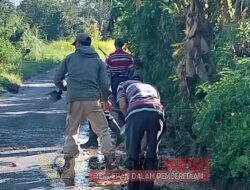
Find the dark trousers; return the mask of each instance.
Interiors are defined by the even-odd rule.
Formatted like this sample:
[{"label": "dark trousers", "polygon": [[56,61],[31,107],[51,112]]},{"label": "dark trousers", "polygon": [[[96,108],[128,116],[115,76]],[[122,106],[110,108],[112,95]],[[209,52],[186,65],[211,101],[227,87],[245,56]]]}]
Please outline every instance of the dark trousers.
[{"label": "dark trousers", "polygon": [[[113,106],[115,106],[119,108],[119,105],[117,103],[117,89],[120,83],[128,80],[130,78],[123,76],[114,76],[116,77],[111,77],[111,85],[113,100]],[[120,126],[124,125],[125,120],[124,115],[120,112],[116,113],[118,114],[118,118],[117,118],[118,120],[117,121],[119,125]]]},{"label": "dark trousers", "polygon": [[[115,118],[111,118],[111,119],[107,117],[106,118],[108,122],[109,126],[109,127],[116,136],[118,138],[120,138],[121,137],[120,132],[120,128],[119,126],[114,119]],[[89,123],[89,140],[94,141],[92,142],[97,142],[98,137],[94,132],[91,127],[90,121]]]},{"label": "dark trousers", "polygon": [[114,76],[116,77],[111,77],[111,85],[112,95],[115,102],[116,104],[117,102],[117,89],[120,83],[125,81],[129,79],[128,77],[122,76]]},{"label": "dark trousers", "polygon": [[[128,169],[132,171],[133,170],[138,170],[142,169],[149,170],[157,170],[158,166],[157,150],[158,150],[159,139],[162,133],[163,129],[163,120],[161,116],[156,112],[144,111],[140,111],[142,112],[135,113],[130,116],[127,121],[126,132],[126,149],[128,160]],[[135,182],[129,181],[128,186],[128,190],[149,190],[153,189],[154,182],[138,182],[140,181]],[[139,156],[141,149],[141,141],[145,133],[147,131],[147,145],[146,158],[143,167],[140,163]]]}]

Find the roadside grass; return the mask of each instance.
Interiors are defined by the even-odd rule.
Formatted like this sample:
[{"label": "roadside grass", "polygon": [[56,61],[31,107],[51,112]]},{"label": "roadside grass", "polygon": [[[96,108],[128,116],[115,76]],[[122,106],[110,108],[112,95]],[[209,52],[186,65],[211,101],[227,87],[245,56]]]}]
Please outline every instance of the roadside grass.
[{"label": "roadside grass", "polygon": [[58,41],[53,41],[45,44],[41,49],[41,54],[38,59],[24,59],[17,70],[17,73],[19,70],[22,79],[25,80],[31,77],[50,69],[57,65],[67,54],[74,51],[74,47],[70,45],[70,43],[66,41],[60,40]]},{"label": "roadside grass", "polygon": [[[10,63],[6,62],[6,63],[0,65],[1,66],[0,73],[0,93],[4,91],[4,86],[8,83],[13,83],[20,84],[24,80],[50,69],[56,66],[65,56],[74,51],[74,47],[71,44],[73,40],[66,41],[64,40],[59,40],[57,41],[53,41],[45,43],[41,46],[39,50],[35,49],[31,49],[31,53],[22,59],[21,52],[18,48],[12,49],[19,55],[17,59],[16,57],[14,63]],[[100,48],[107,54],[111,53],[114,49],[114,41],[110,39],[110,40],[101,41],[97,39],[93,39],[92,45],[102,59],[106,59],[104,55],[99,49]]]},{"label": "roadside grass", "polygon": [[42,47],[41,60],[52,60],[54,62],[59,62],[69,53],[74,51],[74,46],[71,45],[71,42],[63,40],[59,40],[57,41],[53,41],[46,44]]},{"label": "roadside grass", "polygon": [[[22,58],[22,56],[19,56],[19,58],[15,60],[15,63],[4,63],[4,65],[0,71],[0,92],[4,92],[4,87],[7,83],[11,83],[20,84],[22,81],[52,68],[60,62],[66,55],[74,50],[74,47],[70,45],[70,43],[66,41],[61,40],[59,41],[53,41],[48,43],[44,43],[40,48],[38,52],[37,49],[31,49],[31,52],[26,57]],[[17,48],[16,47],[15,51],[20,53],[22,51]]]},{"label": "roadside grass", "polygon": [[105,56],[100,49],[101,49],[108,55],[115,50],[114,44],[114,40],[112,39],[110,39],[102,41],[97,39],[93,39],[93,40],[92,44],[96,51],[102,59],[105,59]]}]

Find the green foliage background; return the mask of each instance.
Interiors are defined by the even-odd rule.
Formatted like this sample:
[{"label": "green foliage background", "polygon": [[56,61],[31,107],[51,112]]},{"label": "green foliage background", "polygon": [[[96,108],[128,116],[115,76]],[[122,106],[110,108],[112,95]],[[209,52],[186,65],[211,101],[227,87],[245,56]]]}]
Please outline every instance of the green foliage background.
[{"label": "green foliage background", "polygon": [[63,3],[58,0],[46,1],[48,0],[23,0],[17,8],[8,0],[1,0],[0,5],[1,12],[0,13],[0,92],[4,91],[5,84],[10,82],[15,83],[21,83],[21,81],[51,68],[60,62],[66,55],[74,50],[74,48],[71,44],[76,33],[87,31],[93,36],[93,45],[97,50],[101,57],[104,58],[104,55],[97,49],[99,48],[103,49],[107,54],[114,50],[112,38],[102,42],[99,35],[98,28],[93,31],[88,30],[90,21],[95,18],[100,20],[100,22],[107,17],[108,13],[104,13],[103,11],[107,10],[110,4],[109,2],[100,1],[96,2],[96,7],[90,10],[89,11],[90,5],[85,3],[80,5],[80,1],[76,0],[64,1]]},{"label": "green foliage background", "polygon": [[[210,84],[198,81],[196,97],[189,101],[184,101],[180,94],[175,73],[176,66],[181,61],[183,53],[181,49],[185,36],[186,7],[189,1],[160,0],[141,0],[141,7],[135,8],[134,0],[90,1],[71,0],[62,2],[58,0],[24,0],[17,8],[8,0],[1,0],[0,8],[0,91],[4,90],[4,85],[9,82],[19,83],[23,80],[55,66],[65,55],[74,50],[70,44],[73,40],[74,33],[88,31],[94,37],[93,44],[96,49],[101,48],[107,53],[113,51],[113,39],[101,41],[100,33],[102,32],[88,26],[92,19],[98,20],[102,31],[111,19],[115,24],[113,37],[122,36],[127,43],[126,47],[134,56],[140,58],[144,64],[142,70],[144,81],[155,85],[159,90],[166,109],[167,121],[167,132],[163,141],[167,141],[168,149],[175,149],[176,156],[207,156],[211,158],[211,176],[214,183],[221,182],[220,189],[229,189],[236,183],[240,183],[242,187],[250,186],[249,166],[250,112],[250,63],[249,56],[237,55],[237,49],[244,48],[244,44],[250,42],[250,21],[248,17],[241,20],[235,20],[232,10],[232,1],[219,1],[214,0],[208,1],[206,12],[211,30],[211,34],[209,39],[210,49],[209,55],[212,63],[216,66],[219,78],[214,84]],[[185,151],[181,152],[179,147],[184,147]],[[104,58],[103,54],[99,51],[97,52]],[[94,2],[95,8],[90,4]],[[30,53],[25,53],[28,48]],[[229,10],[225,10],[226,5]]]},{"label": "green foliage background", "polygon": [[223,71],[223,76],[220,81],[216,83],[209,88],[208,93],[203,102],[202,108],[197,117],[196,122],[193,127],[197,136],[196,142],[198,146],[205,146],[208,155],[211,156],[212,172],[212,176],[215,178],[219,177],[222,178],[225,186],[227,188],[231,185],[233,181],[240,180],[249,184],[249,177],[250,139],[249,128],[250,124],[250,62],[240,66],[238,69],[233,71],[231,70]]},{"label": "green foliage background", "polygon": [[183,27],[183,22],[176,22],[176,20],[181,20],[180,12],[171,1],[142,1],[141,8],[137,11],[135,11],[133,0],[127,0],[120,9],[123,15],[118,18],[117,34],[115,35],[124,37],[128,42],[127,47],[133,54],[141,59],[144,64],[143,72],[145,81],[152,83],[160,89],[163,100],[166,104],[171,107],[176,103],[176,97],[178,94],[178,90],[171,77],[174,73],[174,64],[171,55],[172,51],[171,44],[181,40],[184,36],[184,34],[181,30]]},{"label": "green foliage background", "polygon": [[[250,154],[249,146],[250,122],[249,124],[250,104],[249,105],[250,96],[249,69],[250,61],[248,57],[239,57],[236,53],[236,47],[241,47],[246,42],[250,42],[250,36],[249,19],[238,21],[234,21],[234,16],[229,20],[224,19],[224,13],[219,11],[225,6],[220,3],[216,5],[217,9],[210,9],[216,2],[209,1],[207,11],[208,18],[212,33],[210,37],[210,50],[209,55],[212,62],[216,65],[219,76],[218,82],[210,84],[199,81],[197,88],[197,97],[190,101],[183,101],[179,93],[178,85],[175,76],[175,69],[182,57],[179,49],[185,36],[184,32],[185,26],[185,8],[188,2],[165,0],[154,1],[146,0],[142,1],[141,5],[137,10],[133,0],[116,2],[115,13],[117,22],[116,29],[116,36],[123,36],[128,42],[127,46],[132,53],[140,58],[144,64],[143,72],[145,81],[154,85],[159,89],[164,103],[166,107],[167,123],[167,134],[164,140],[168,142],[169,148],[182,146],[187,149],[183,153],[179,153],[175,156],[188,155],[192,156],[203,155],[211,157],[211,174],[213,183],[222,182],[220,189],[230,189],[234,183],[239,183],[244,187],[249,186],[249,158]],[[205,99],[199,97],[199,93],[205,95]],[[179,57],[174,55],[179,51]]]}]

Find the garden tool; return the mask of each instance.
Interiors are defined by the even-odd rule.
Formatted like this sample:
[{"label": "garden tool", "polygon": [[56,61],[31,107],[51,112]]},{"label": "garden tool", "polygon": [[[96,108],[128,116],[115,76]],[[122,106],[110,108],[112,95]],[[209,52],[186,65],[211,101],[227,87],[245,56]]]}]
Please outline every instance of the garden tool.
[{"label": "garden tool", "polygon": [[55,90],[53,91],[49,93],[48,92],[49,98],[49,100],[56,101],[60,100],[62,98],[61,94],[62,96],[62,90],[57,90],[59,91]]},{"label": "garden tool", "polygon": [[104,55],[107,60],[108,55],[106,54],[108,53],[105,53],[99,46],[98,48]]}]

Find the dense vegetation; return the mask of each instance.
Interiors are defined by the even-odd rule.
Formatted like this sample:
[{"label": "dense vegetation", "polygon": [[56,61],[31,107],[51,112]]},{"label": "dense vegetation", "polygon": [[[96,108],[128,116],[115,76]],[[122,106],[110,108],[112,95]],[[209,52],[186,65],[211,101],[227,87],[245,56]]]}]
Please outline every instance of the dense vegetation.
[{"label": "dense vegetation", "polygon": [[[143,73],[146,81],[155,85],[159,88],[167,111],[167,135],[166,140],[171,148],[175,147],[177,156],[188,154],[192,156],[203,155],[211,157],[211,174],[213,182],[220,184],[219,189],[233,189],[238,185],[243,189],[250,185],[249,166],[250,150],[249,145],[250,117],[250,61],[249,57],[250,27],[250,21],[246,13],[250,3],[235,1],[171,1],[161,0],[157,1],[143,0],[115,1],[119,8],[115,8],[117,34],[125,37],[128,42],[128,47],[134,55],[139,57],[144,64]],[[199,49],[189,42],[197,36],[203,36],[211,49],[205,54],[201,52],[200,60],[207,64],[206,69],[212,68],[214,79],[206,81],[195,69],[197,75],[190,76],[184,69],[184,81],[190,91],[189,96],[185,96],[178,87],[182,87],[182,81],[175,75],[175,71],[188,53]],[[197,8],[199,21],[195,33],[191,26],[194,22],[192,18]],[[185,64],[185,69],[189,69]]]},{"label": "dense vegetation", "polygon": [[[8,0],[1,0],[0,5],[1,10],[0,17],[0,92],[3,91],[7,83],[19,83],[24,79],[26,79],[36,74],[51,68],[61,60],[62,58],[75,49],[71,44],[76,33],[87,31],[93,36],[93,44],[96,48],[100,47],[107,53],[111,52],[114,49],[112,40],[100,41],[99,23],[101,23],[103,28],[107,27],[110,3],[105,3],[102,1],[98,1],[93,7],[90,2],[73,0],[63,2],[56,0],[51,1],[37,0],[23,0],[17,8]],[[101,57],[105,56],[99,51],[98,51]]]},{"label": "dense vegetation", "polygon": [[[144,76],[144,80],[158,87],[162,96],[162,100],[166,107],[167,123],[167,133],[165,137],[170,149],[174,147],[176,156],[186,155],[195,156],[205,155],[211,158],[211,174],[213,183],[219,185],[219,189],[236,189],[237,185],[243,189],[250,185],[250,147],[250,57],[250,20],[248,14],[250,1],[230,0],[219,1],[215,0],[188,0],[184,1],[162,0],[126,0],[98,1],[70,0],[66,1],[52,0],[24,0],[17,8],[7,0],[1,0],[0,5],[1,10],[0,17],[0,88],[9,81],[17,83],[24,79],[49,68],[59,61],[64,55],[73,50],[69,43],[76,32],[88,31],[94,38],[94,47],[101,47],[108,53],[112,48],[112,41],[99,42],[101,37],[105,38],[109,35],[124,37],[127,42],[126,48],[136,57],[140,58],[143,63],[142,71]],[[197,68],[197,63],[204,63],[203,71],[210,73],[212,77],[207,79]],[[185,70],[190,68],[190,62],[186,61],[191,56],[194,65],[192,75]],[[199,21],[194,25],[196,17]],[[180,65],[184,70],[179,70]]]}]

